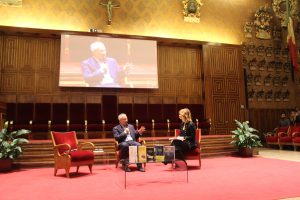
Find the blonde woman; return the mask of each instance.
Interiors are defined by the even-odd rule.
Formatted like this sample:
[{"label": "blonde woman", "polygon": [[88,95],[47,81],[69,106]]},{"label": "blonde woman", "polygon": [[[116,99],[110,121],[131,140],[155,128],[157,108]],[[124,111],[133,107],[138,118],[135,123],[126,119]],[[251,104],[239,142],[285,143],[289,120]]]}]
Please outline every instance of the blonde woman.
[{"label": "blonde woman", "polygon": [[196,141],[195,139],[196,127],[192,120],[191,113],[189,109],[188,108],[184,108],[179,111],[179,117],[182,121],[180,128],[180,139],[174,140],[173,139],[172,145],[176,146],[175,147],[175,155],[176,159],[184,160],[185,162],[185,154],[190,151],[197,147],[196,146]]}]

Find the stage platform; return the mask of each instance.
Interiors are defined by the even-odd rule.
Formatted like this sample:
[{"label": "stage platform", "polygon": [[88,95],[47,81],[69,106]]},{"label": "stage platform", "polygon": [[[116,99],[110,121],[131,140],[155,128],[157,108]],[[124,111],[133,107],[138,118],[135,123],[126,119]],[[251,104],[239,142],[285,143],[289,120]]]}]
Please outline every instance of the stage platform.
[{"label": "stage platform", "polygon": [[[21,167],[34,167],[53,166],[54,161],[52,140],[30,140],[28,144],[23,144],[23,154],[14,163]],[[231,139],[231,135],[204,135],[201,140],[202,152],[202,157],[223,156],[232,155],[236,153],[237,149],[230,144]],[[93,142],[96,148],[100,148],[104,150],[105,154],[96,155],[96,164],[101,164],[114,163],[115,159],[114,144],[114,138],[96,138],[94,139],[78,139],[79,143],[87,141]],[[172,135],[168,136],[156,137],[142,137],[146,142],[146,146],[153,146],[157,144],[167,145],[171,143],[169,139]]]}]

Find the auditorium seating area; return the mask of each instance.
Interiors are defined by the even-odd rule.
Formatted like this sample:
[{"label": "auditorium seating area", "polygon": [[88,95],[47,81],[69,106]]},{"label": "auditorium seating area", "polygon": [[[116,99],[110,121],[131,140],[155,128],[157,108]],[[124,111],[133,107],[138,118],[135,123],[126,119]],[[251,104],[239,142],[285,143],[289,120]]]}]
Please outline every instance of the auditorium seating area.
[{"label": "auditorium seating area", "polygon": [[292,146],[296,152],[297,149],[300,145],[300,126],[298,125],[292,125],[288,127],[281,127],[276,129],[274,134],[267,134],[266,137],[266,141],[267,145],[278,145],[281,150],[282,150],[284,146]]},{"label": "auditorium seating area", "polygon": [[[173,130],[179,127],[180,121],[178,118],[178,110],[185,107],[189,108],[193,114],[193,119],[198,128],[202,128],[202,134],[205,135],[209,134],[210,124],[207,120],[204,119],[204,109],[202,104],[192,104],[188,105],[174,104],[118,104],[116,96],[104,96],[101,103],[7,103],[6,119],[9,123],[9,128],[12,130],[17,130],[22,128],[30,130],[33,132],[29,135],[29,139],[50,139],[50,131],[77,131],[77,138],[112,138],[111,130],[118,122],[117,117],[119,113],[126,113],[130,123],[136,126],[145,126],[147,130]],[[151,136],[151,131],[148,131],[147,136]]]}]

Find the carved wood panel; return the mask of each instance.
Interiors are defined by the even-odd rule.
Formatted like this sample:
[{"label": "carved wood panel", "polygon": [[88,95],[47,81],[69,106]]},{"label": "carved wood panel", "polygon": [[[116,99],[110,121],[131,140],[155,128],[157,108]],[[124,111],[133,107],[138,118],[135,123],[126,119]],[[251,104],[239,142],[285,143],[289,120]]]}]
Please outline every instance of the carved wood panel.
[{"label": "carved wood panel", "polygon": [[[201,46],[196,46],[186,47],[171,44],[167,47],[166,44],[158,46],[158,67],[159,89],[153,89],[149,90],[143,89],[138,90],[120,89],[116,90],[112,89],[63,88],[58,86],[59,80],[60,46],[60,40],[56,38],[22,35],[17,36],[0,34],[2,51],[1,52],[1,83],[0,90],[2,95],[1,99],[9,103],[11,99],[18,100],[18,95],[33,95],[34,102],[54,102],[70,103],[73,97],[81,93],[81,98],[73,100],[77,102],[90,102],[101,103],[101,96],[106,95],[127,96],[130,92],[132,96],[140,95],[147,99],[142,101],[151,103],[149,97],[159,97],[160,99],[171,96],[175,98],[177,103],[186,103],[197,104],[202,103],[203,86],[201,76],[202,53]],[[185,101],[177,97],[178,96],[185,97]],[[15,94],[14,98],[10,97]],[[165,103],[171,102],[167,100]]]},{"label": "carved wood panel", "polygon": [[293,108],[289,108],[285,109],[281,108],[282,109],[249,109],[249,119],[251,126],[258,130],[262,133],[268,132],[274,130],[278,125],[281,113],[284,112],[287,114],[285,115],[289,117],[291,109]]},{"label": "carved wood panel", "polygon": [[242,66],[240,64],[240,50],[239,46],[208,46],[208,45],[203,48],[204,59],[205,95],[205,101],[206,117],[211,118],[212,124],[212,129],[211,133],[218,134],[230,134],[230,132],[235,126],[234,119],[244,120],[245,116],[244,110],[240,108],[245,105],[243,70]]}]

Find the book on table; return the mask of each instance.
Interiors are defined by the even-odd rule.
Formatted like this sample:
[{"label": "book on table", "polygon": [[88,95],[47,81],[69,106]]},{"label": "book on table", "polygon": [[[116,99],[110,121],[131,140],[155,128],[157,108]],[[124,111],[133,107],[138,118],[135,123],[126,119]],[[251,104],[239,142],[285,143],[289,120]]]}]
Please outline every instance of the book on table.
[{"label": "book on table", "polygon": [[138,146],[137,151],[138,149],[138,163],[145,163],[147,162],[146,153],[146,146]]},{"label": "book on table", "polygon": [[148,147],[146,148],[147,158],[147,162],[155,162],[155,151],[154,147]]},{"label": "book on table", "polygon": [[164,146],[162,145],[157,145],[153,146],[155,147],[155,161],[158,162],[163,162],[164,160]]},{"label": "book on table", "polygon": [[138,158],[137,155],[137,146],[129,146],[129,163],[137,163]]},{"label": "book on table", "polygon": [[169,162],[171,162],[175,160],[175,146],[164,146],[164,161]]}]

